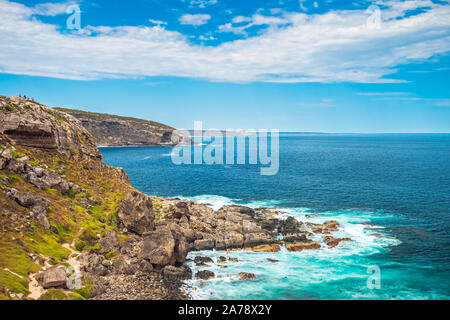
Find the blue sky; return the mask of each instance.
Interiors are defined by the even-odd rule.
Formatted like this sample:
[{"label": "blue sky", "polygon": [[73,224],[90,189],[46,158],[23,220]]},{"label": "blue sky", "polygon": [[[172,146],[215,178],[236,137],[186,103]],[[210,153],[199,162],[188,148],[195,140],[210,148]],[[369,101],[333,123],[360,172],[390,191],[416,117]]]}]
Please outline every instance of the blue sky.
[{"label": "blue sky", "polygon": [[[0,1],[0,95],[26,94],[49,106],[59,106],[138,117],[159,121],[180,128],[192,128],[194,120],[202,120],[206,128],[277,128],[284,131],[359,132],[450,132],[450,6],[448,1],[406,1],[272,0],[268,1],[200,0],[110,0],[50,2],[46,1]],[[71,13],[66,11],[73,4],[81,9],[81,29],[69,30],[66,22]]]}]

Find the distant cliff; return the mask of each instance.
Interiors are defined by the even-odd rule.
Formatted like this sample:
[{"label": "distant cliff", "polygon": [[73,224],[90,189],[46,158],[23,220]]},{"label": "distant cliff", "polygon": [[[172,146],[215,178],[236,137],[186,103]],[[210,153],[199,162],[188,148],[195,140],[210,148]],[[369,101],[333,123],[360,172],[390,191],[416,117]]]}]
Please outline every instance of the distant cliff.
[{"label": "distant cliff", "polygon": [[104,146],[139,145],[173,145],[179,142],[187,142],[191,140],[187,137],[180,136],[174,134],[174,128],[157,122],[134,118],[107,114],[97,113],[61,108],[53,108],[71,115],[80,120],[82,124],[94,137],[97,145]]}]

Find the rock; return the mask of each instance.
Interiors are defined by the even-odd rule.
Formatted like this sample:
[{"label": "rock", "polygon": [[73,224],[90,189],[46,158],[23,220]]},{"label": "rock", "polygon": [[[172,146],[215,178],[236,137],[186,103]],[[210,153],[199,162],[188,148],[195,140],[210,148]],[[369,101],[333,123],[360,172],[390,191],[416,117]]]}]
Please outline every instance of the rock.
[{"label": "rock", "polygon": [[108,274],[111,266],[110,264],[104,265],[103,262],[103,256],[100,256],[94,253],[91,253],[87,254],[82,254],[80,260],[82,267],[83,270],[94,275],[99,276],[104,276]]},{"label": "rock", "polygon": [[170,266],[166,266],[163,270],[163,275],[165,279],[170,281],[177,280],[187,280],[192,279],[192,271],[189,267],[185,266],[180,267]]},{"label": "rock", "polygon": [[154,215],[152,202],[150,197],[141,193],[133,191],[126,196],[118,210],[118,215],[122,222],[129,231],[142,235],[143,233],[152,231],[154,227]]},{"label": "rock", "polygon": [[340,242],[345,241],[351,241],[351,238],[345,237],[347,238],[335,238],[331,236],[325,236],[324,238],[324,242],[331,248],[333,248],[337,246]]},{"label": "rock", "polygon": [[119,178],[119,179],[124,180],[124,181],[129,183],[130,181],[130,179],[128,175],[122,167],[114,167]]},{"label": "rock", "polygon": [[313,233],[320,233],[327,234],[331,232],[332,231],[336,231],[338,230],[339,224],[337,221],[328,221],[322,224],[307,223]]},{"label": "rock", "polygon": [[20,192],[13,188],[8,188],[8,195],[11,199],[15,200],[18,204],[24,207],[31,209],[34,213],[38,214],[42,214],[46,215],[48,212],[48,208],[50,204],[50,201],[42,197],[34,195],[33,193],[25,192]]},{"label": "rock", "polygon": [[69,190],[69,182],[65,179],[60,176],[55,172],[51,170],[46,170],[42,171],[42,173],[39,169],[37,174],[36,171],[32,171],[28,172],[27,176],[27,180],[32,184],[38,188],[43,189],[49,188],[50,189],[54,189],[58,190],[62,194],[66,194]]},{"label": "rock", "polygon": [[250,233],[245,235],[244,246],[245,247],[252,247],[264,244],[269,244],[274,242],[274,240],[272,236],[266,233]]},{"label": "rock", "polygon": [[303,232],[306,231],[306,230],[302,222],[297,221],[294,217],[289,217],[285,220],[280,220],[277,228],[279,233],[283,235],[290,234],[295,234],[299,232]]},{"label": "rock", "polygon": [[194,246],[195,250],[210,250],[214,248],[215,246],[215,240],[213,239],[203,239],[199,240],[195,240],[194,242]]},{"label": "rock", "polygon": [[279,260],[268,258],[266,260],[273,263],[279,262]]},{"label": "rock", "polygon": [[229,257],[228,260],[233,263],[236,263],[240,261],[236,258]]},{"label": "rock", "polygon": [[105,254],[114,250],[118,250],[120,249],[120,245],[119,240],[115,231],[110,231],[105,234],[104,237],[99,240],[98,243],[101,247],[102,248],[98,251],[102,254]]},{"label": "rock", "polygon": [[226,258],[222,256],[221,256],[217,258],[217,262],[218,264],[222,264],[226,263]]},{"label": "rock", "polygon": [[215,277],[215,275],[212,271],[206,270],[202,270],[204,271],[200,271],[195,274],[195,277],[199,279],[206,280],[207,280],[211,279]]},{"label": "rock", "polygon": [[289,244],[286,244],[286,249],[289,251],[298,251],[307,250],[318,249],[322,246],[316,241],[312,241],[310,242],[305,242]]},{"label": "rock", "polygon": [[50,224],[47,218],[44,214],[41,213],[36,216],[36,218],[37,220],[42,227],[44,227],[44,229],[49,230],[50,228]]},{"label": "rock", "polygon": [[117,273],[130,275],[135,273],[137,268],[136,268],[135,264],[130,263],[125,257],[121,256],[120,256],[113,259],[113,266],[116,272]]},{"label": "rock", "polygon": [[172,215],[174,218],[179,219],[183,217],[184,216],[188,218],[189,216],[189,211],[187,203],[183,201],[180,201],[176,203],[173,210]]},{"label": "rock", "polygon": [[213,260],[209,257],[196,256],[194,259],[194,263],[197,265],[204,265],[208,263],[213,263]]},{"label": "rock", "polygon": [[66,287],[67,279],[67,277],[65,269],[63,266],[56,266],[48,269],[36,275],[36,280],[41,284],[44,289],[50,288],[61,287]]},{"label": "rock", "polygon": [[272,244],[268,245],[262,245],[254,247],[251,250],[255,252],[278,252],[281,250],[279,244]]},{"label": "rock", "polygon": [[8,149],[3,149],[5,150],[0,150],[0,170],[4,169],[6,167],[13,157],[13,156],[12,152]]},{"label": "rock", "polygon": [[141,260],[139,263],[139,269],[140,271],[148,273],[153,271],[154,270],[152,265],[149,261],[145,260]]},{"label": "rock", "polygon": [[286,243],[305,242],[309,241],[308,240],[306,233],[294,233],[292,234],[288,234],[284,235],[283,240]]},{"label": "rock", "polygon": [[215,246],[217,250],[223,250],[235,248],[242,248],[242,247],[244,243],[244,237],[242,234],[235,232],[231,232],[224,235],[220,235],[216,236],[215,241]]},{"label": "rock", "polygon": [[255,279],[255,275],[251,273],[244,272],[240,272],[242,273],[239,273],[239,277],[244,280],[251,280]]},{"label": "rock", "polygon": [[162,266],[164,266],[173,262],[173,258],[175,247],[175,241],[169,228],[165,227],[152,232],[148,236],[143,242],[141,253],[142,258],[148,260],[150,263]]}]

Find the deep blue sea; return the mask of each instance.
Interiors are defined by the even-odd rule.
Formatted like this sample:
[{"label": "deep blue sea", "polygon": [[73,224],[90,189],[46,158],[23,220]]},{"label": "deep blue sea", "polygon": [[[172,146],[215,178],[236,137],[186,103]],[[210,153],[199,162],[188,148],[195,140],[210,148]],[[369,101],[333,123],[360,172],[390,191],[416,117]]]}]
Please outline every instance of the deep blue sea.
[{"label": "deep blue sea", "polygon": [[[174,165],[171,160],[172,147],[132,147],[100,148],[106,163],[124,168],[131,178],[131,183],[142,192],[153,195],[184,198],[210,204],[217,209],[223,205],[235,203],[251,206],[275,206],[286,212],[280,218],[291,215],[302,221],[321,222],[336,219],[343,229],[334,235],[351,237],[354,241],[342,242],[338,247],[290,253],[283,249],[277,253],[232,252],[196,252],[189,255],[226,256],[237,257],[240,261],[225,268],[214,266],[206,268],[216,273],[216,279],[200,284],[194,280],[189,283],[198,289],[192,291],[193,298],[216,299],[450,299],[450,134],[308,135],[280,134],[279,174],[272,176],[260,176],[260,165]],[[255,281],[242,281],[235,275],[242,271],[255,273]],[[379,278],[379,287],[369,285],[375,283],[370,276]],[[276,263],[267,262],[267,257],[280,261]],[[199,268],[191,264],[194,273]],[[368,227],[363,222],[374,226]]]}]

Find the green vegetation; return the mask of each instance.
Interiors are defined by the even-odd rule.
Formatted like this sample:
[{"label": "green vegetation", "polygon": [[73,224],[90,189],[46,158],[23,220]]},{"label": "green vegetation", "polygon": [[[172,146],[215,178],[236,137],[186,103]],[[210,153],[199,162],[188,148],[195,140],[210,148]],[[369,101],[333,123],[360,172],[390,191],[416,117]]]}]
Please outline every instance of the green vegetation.
[{"label": "green vegetation", "polygon": [[31,258],[28,256],[25,248],[13,241],[9,240],[0,240],[0,268],[6,268],[22,276],[27,277],[29,273],[33,273],[39,271],[39,266],[33,262]]},{"label": "green vegetation", "polygon": [[25,241],[30,249],[45,256],[54,258],[56,263],[60,263],[68,259],[70,252],[69,250],[61,246],[58,242],[58,237],[54,234],[49,231],[42,231],[42,232],[32,234],[33,238]]},{"label": "green vegetation", "polygon": [[74,291],[81,296],[86,299],[89,299],[92,295],[94,291],[94,286],[93,282],[91,278],[87,276],[85,276],[84,278],[83,276],[82,282],[84,285],[85,286],[79,289],[75,289]]},{"label": "green vegetation", "polygon": [[79,294],[75,292],[65,293],[62,290],[58,289],[49,289],[49,290],[38,298],[38,300],[86,300],[84,297]]},{"label": "green vegetation", "polygon": [[0,293],[6,294],[7,292],[6,288],[8,288],[9,293],[10,292],[17,293],[21,293],[25,295],[29,294],[28,287],[28,283],[26,280],[19,277],[15,275],[8,271],[0,269]]}]

